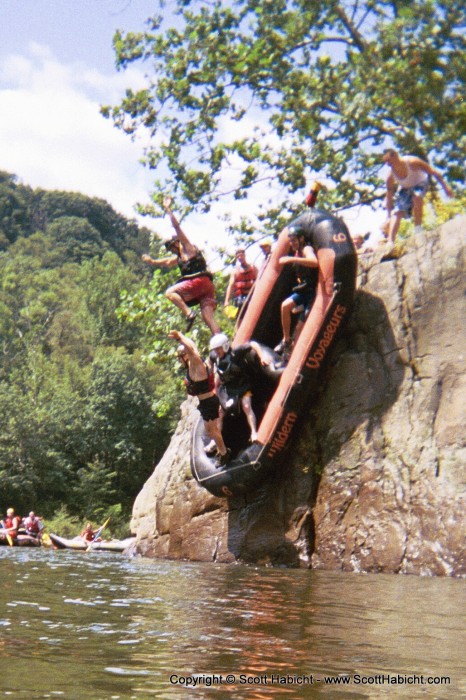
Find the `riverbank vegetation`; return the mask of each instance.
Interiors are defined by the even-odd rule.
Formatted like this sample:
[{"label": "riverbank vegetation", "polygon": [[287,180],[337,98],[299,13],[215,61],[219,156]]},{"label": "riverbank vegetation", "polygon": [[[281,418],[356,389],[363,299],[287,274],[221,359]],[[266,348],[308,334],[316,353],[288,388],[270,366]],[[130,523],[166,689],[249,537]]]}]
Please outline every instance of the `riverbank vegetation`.
[{"label": "riverbank vegetation", "polygon": [[[113,521],[128,520],[134,498],[160,458],[179,414],[180,380],[161,363],[156,364],[140,350],[148,344],[146,323],[120,323],[116,314],[122,297],[150,284],[152,273],[139,259],[150,247],[149,231],[116,213],[106,202],[75,193],[35,190],[18,182],[14,174],[0,173],[0,506],[12,506],[23,515],[32,508],[47,518],[62,507],[72,516],[99,520],[103,514],[113,513]],[[157,255],[161,244],[156,238],[150,249]]]}]

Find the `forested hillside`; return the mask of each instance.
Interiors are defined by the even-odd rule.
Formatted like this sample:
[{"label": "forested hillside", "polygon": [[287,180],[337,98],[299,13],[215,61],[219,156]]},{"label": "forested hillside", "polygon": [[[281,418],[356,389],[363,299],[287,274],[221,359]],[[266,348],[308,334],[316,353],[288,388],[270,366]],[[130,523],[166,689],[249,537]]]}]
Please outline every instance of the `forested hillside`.
[{"label": "forested hillside", "polygon": [[[171,424],[178,418],[178,383],[172,378],[167,366],[149,361],[142,351],[150,345],[144,324],[119,322],[116,313],[123,292],[130,296],[148,283],[153,273],[140,262],[141,253],[149,249],[149,231],[116,213],[105,201],[70,192],[34,190],[17,182],[16,176],[0,172],[0,188],[0,511],[11,505],[23,514],[32,508],[47,518],[64,505],[69,513],[85,518],[98,518],[103,513],[113,512],[114,520],[128,518],[134,498],[166,448]],[[157,253],[161,241],[154,241],[151,249]]]}]

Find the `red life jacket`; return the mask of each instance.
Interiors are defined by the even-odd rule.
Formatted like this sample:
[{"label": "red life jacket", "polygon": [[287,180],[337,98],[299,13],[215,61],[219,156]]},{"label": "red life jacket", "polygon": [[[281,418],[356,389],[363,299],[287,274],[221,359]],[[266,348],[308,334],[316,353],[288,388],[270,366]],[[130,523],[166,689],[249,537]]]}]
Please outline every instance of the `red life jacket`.
[{"label": "red life jacket", "polygon": [[25,527],[28,532],[37,533],[40,531],[40,522],[38,518],[34,518],[34,519],[28,517],[25,521],[24,524]]},{"label": "red life jacket", "polygon": [[4,525],[5,529],[12,530],[16,531],[18,528],[21,520],[18,515],[17,517],[16,515],[12,517],[8,516],[7,515],[4,519]]},{"label": "red life jacket", "polygon": [[246,296],[252,287],[257,275],[257,271],[254,266],[250,265],[245,269],[240,266],[236,268],[235,273],[233,289],[233,297]]}]

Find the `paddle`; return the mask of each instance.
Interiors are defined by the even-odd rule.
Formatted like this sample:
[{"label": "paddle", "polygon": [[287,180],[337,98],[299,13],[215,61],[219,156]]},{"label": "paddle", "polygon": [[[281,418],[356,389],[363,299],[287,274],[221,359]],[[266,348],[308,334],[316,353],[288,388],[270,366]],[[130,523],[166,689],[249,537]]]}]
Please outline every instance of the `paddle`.
[{"label": "paddle", "polygon": [[100,535],[107,525],[110,520],[110,516],[104,523],[96,532],[93,537],[86,550],[86,552],[91,550],[92,546],[92,545],[95,541]]},{"label": "paddle", "polygon": [[43,533],[41,536],[41,541],[43,545],[48,546],[53,546],[53,543],[48,533]]},{"label": "paddle", "polygon": [[6,528],[2,525],[1,528],[5,533],[9,546],[14,546],[14,544],[13,540],[11,536],[8,532]]}]

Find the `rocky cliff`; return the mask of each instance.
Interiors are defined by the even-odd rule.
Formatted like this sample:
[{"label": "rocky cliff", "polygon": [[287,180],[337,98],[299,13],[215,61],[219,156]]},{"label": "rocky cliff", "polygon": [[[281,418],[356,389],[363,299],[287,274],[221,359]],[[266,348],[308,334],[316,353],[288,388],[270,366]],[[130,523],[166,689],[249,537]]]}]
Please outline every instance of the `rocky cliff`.
[{"label": "rocky cliff", "polygon": [[465,504],[464,475],[465,451],[464,430],[465,362],[463,269],[466,217],[459,217],[436,230],[413,237],[402,258],[382,261],[379,255],[361,256],[358,291],[354,311],[344,336],[334,350],[323,387],[306,416],[301,434],[282,469],[256,492],[245,498],[216,499],[192,480],[189,465],[190,430],[197,417],[196,400],[188,400],[182,405],[181,419],[168,450],[134,504],[132,528],[137,534],[137,551],[146,556],[221,562],[237,561],[349,571],[388,572],[458,576],[466,573],[463,545]]}]

